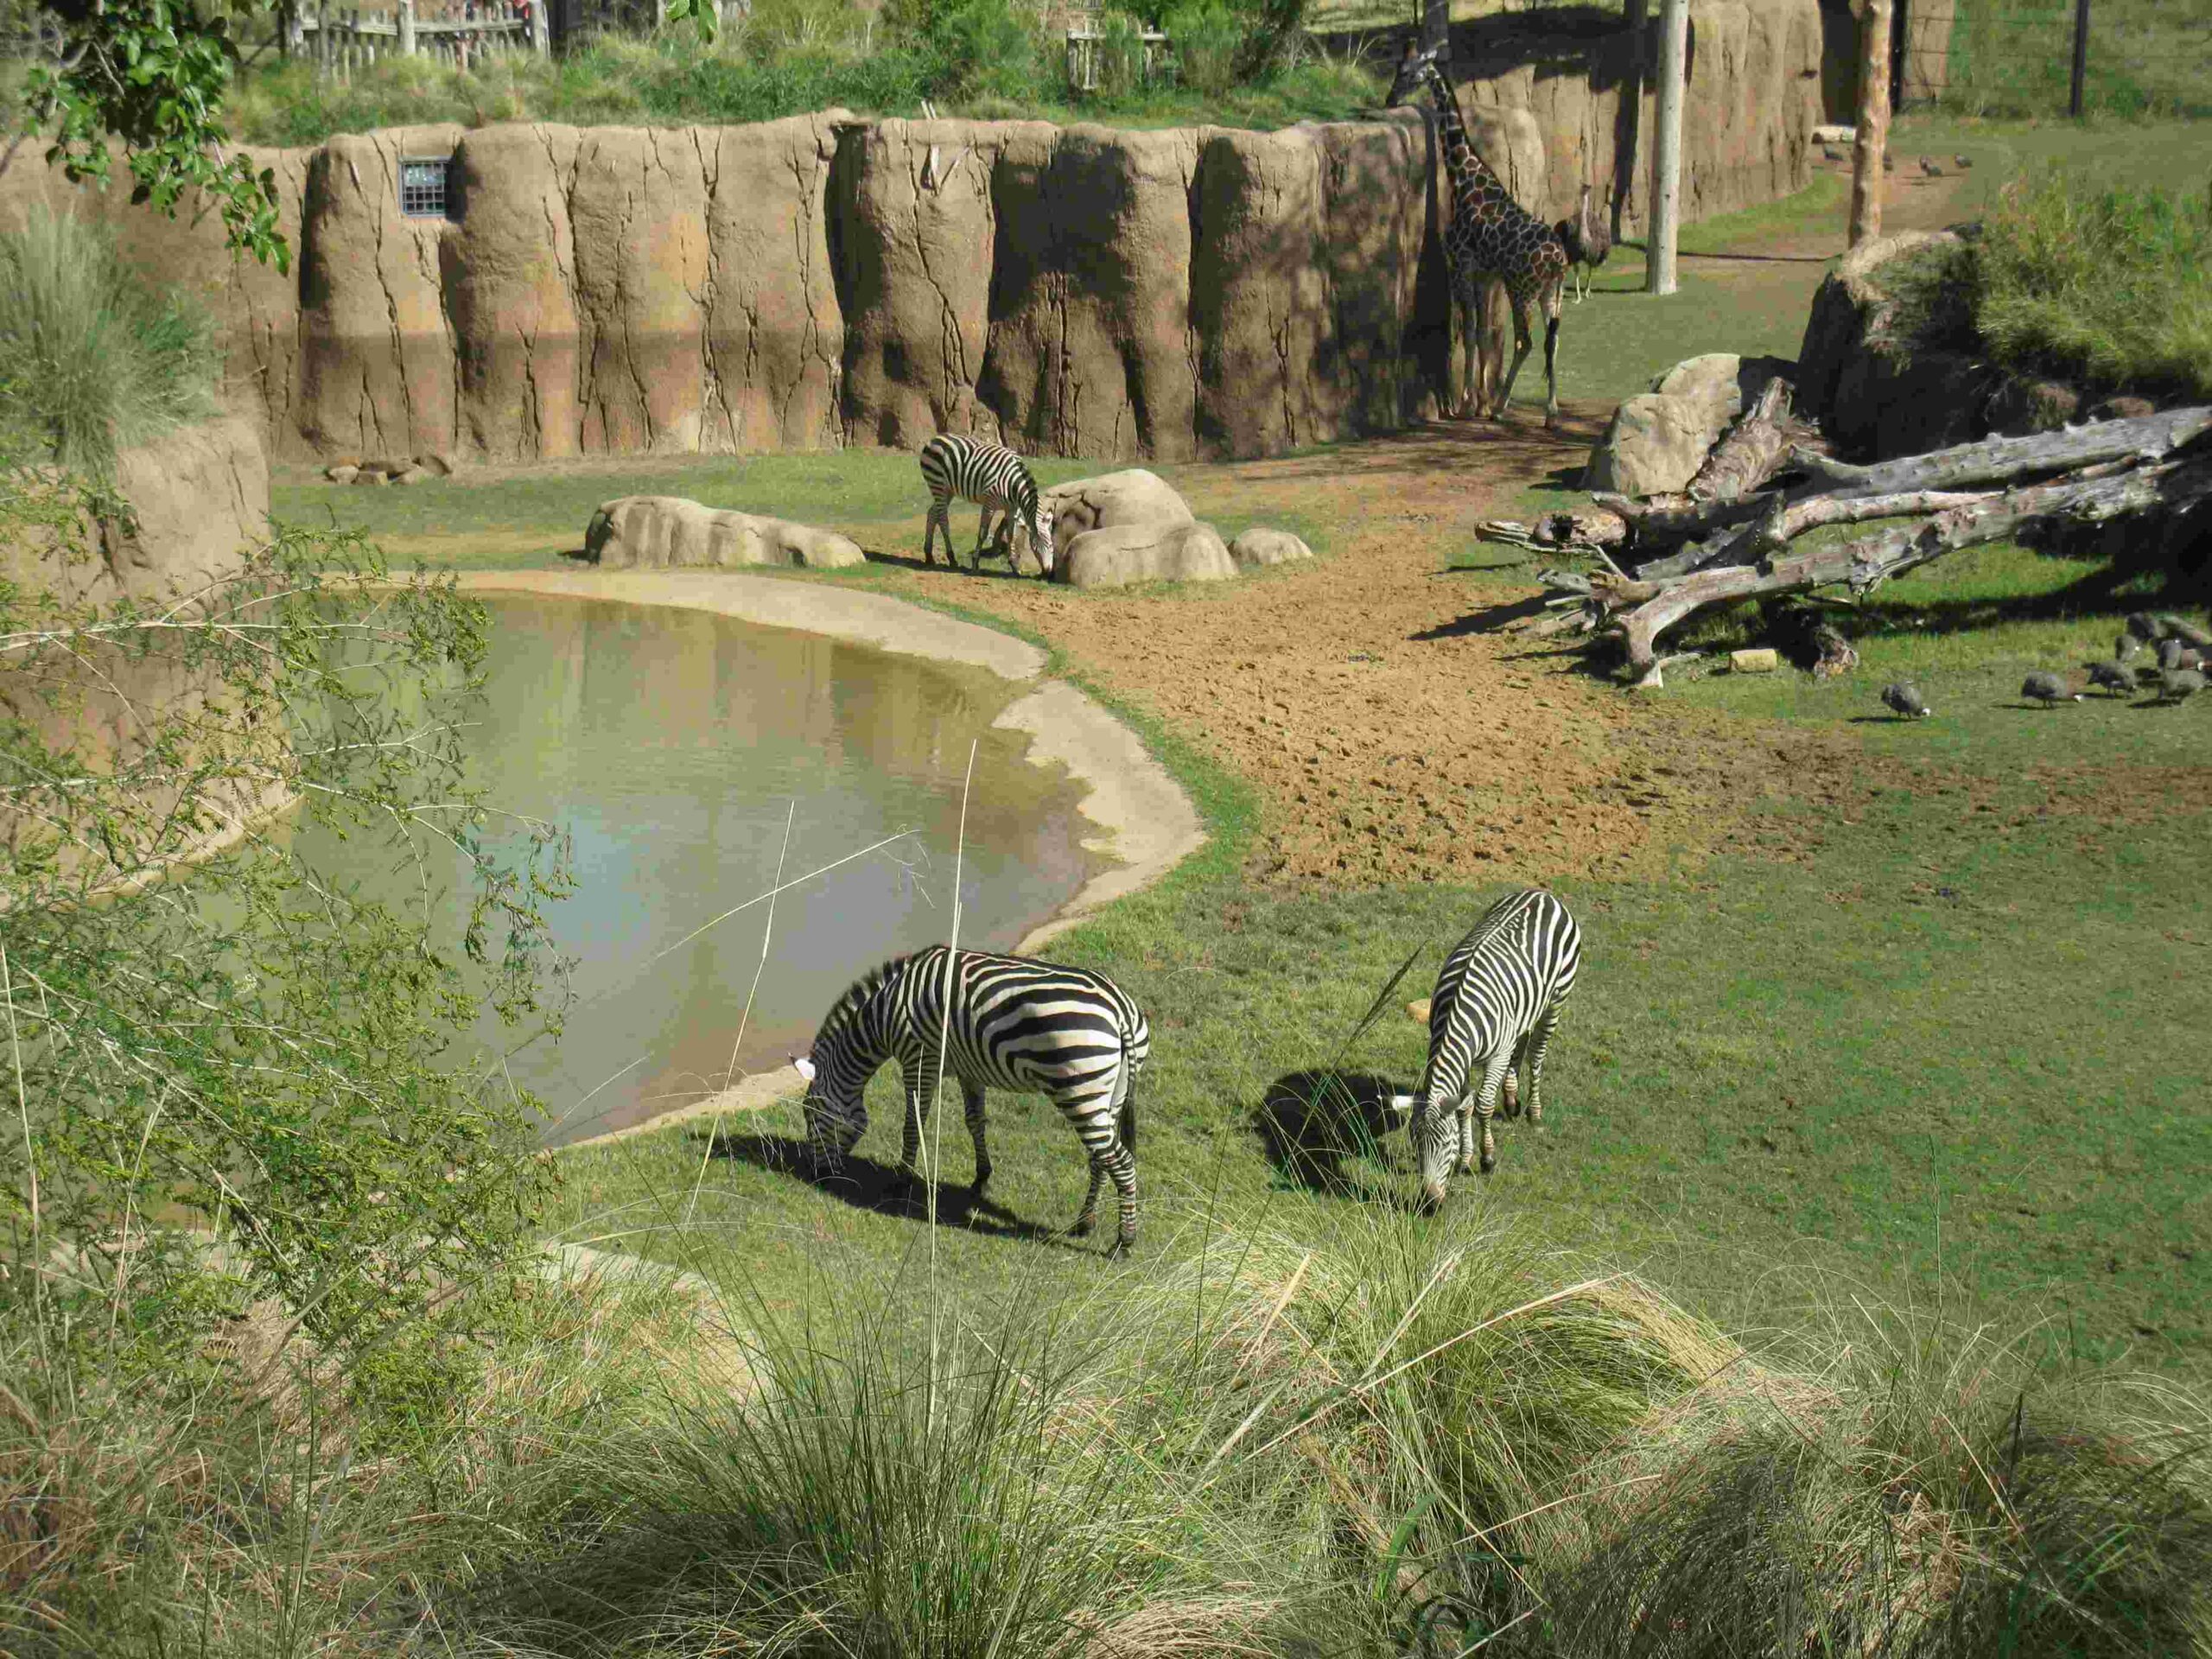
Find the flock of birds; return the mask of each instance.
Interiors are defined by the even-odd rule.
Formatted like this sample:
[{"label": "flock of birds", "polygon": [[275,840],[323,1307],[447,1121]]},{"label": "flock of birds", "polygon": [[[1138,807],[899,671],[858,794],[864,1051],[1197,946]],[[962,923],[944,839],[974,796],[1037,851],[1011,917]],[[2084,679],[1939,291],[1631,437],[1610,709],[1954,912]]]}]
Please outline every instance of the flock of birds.
[{"label": "flock of birds", "polygon": [[[1918,168],[1923,175],[1931,178],[1943,177],[1946,172],[1943,167],[1933,158],[1923,156],[1918,159]],[[1849,159],[1846,152],[1834,144],[1823,144],[1822,157],[1831,162],[1842,162]],[[1897,171],[1897,161],[1894,154],[1885,150],[1883,161],[1883,170],[1886,175]],[[1963,153],[1953,157],[1954,166],[1961,171],[1970,169],[1973,165],[1972,160]]]},{"label": "flock of birds", "polygon": [[[2160,702],[2178,703],[2206,688],[2208,667],[2212,667],[2212,633],[2177,619],[2138,613],[2127,617],[2125,630],[2116,638],[2113,659],[2088,664],[2087,683],[2110,696],[2127,696],[2139,690],[2152,690]],[[2029,673],[2020,688],[2022,698],[2048,707],[2082,700],[2083,695],[2065,675],[2041,670]],[[1884,687],[1881,702],[1901,719],[1927,718],[1935,714],[1915,683],[1900,681]],[[2133,662],[2148,650],[2155,660],[2136,666]]]}]

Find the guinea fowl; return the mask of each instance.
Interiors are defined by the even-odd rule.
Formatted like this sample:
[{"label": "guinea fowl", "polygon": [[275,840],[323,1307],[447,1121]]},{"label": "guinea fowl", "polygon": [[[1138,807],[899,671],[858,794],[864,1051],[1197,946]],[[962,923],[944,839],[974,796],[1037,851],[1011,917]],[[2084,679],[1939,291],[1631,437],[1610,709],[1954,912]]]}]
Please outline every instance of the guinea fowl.
[{"label": "guinea fowl", "polygon": [[2164,671],[2161,675],[2162,690],[2164,701],[2177,702],[2183,701],[2205,687],[2207,681],[2205,674],[2194,668],[2178,668]]},{"label": "guinea fowl", "polygon": [[2046,671],[2038,671],[2029,674],[2022,684],[2021,694],[2022,697],[2039,702],[2049,707],[2063,701],[2081,701],[2081,695],[2071,690],[2061,676]]},{"label": "guinea fowl", "polygon": [[2126,694],[2135,689],[2136,682],[2133,671],[2118,662],[2099,662],[2090,665],[2088,672],[2090,683],[2115,695]]},{"label": "guinea fowl", "polygon": [[2114,661],[2125,664],[2140,653],[2143,648],[2143,641],[2132,632],[2123,632],[2116,637],[2114,645]]},{"label": "guinea fowl", "polygon": [[1881,692],[1881,701],[1900,717],[1909,719],[1930,717],[1934,710],[1928,706],[1916,686],[1909,681],[1887,684]]},{"label": "guinea fowl", "polygon": [[1964,154],[1955,155],[1954,160],[1955,165],[1961,170],[1970,169],[1974,164],[1971,159]]},{"label": "guinea fowl", "polygon": [[1943,170],[1941,166],[1930,158],[1923,156],[1920,159],[1919,165],[1923,174],[1929,177],[1943,177]]},{"label": "guinea fowl", "polygon": [[1587,296],[1586,280],[1589,273],[1608,258],[1611,246],[1609,232],[1592,212],[1592,187],[1586,182],[1581,188],[1581,197],[1577,216],[1558,221],[1552,228],[1566,250],[1570,265],[1579,268],[1578,304]]},{"label": "guinea fowl", "polygon": [[2186,648],[2184,642],[2175,637],[2170,636],[2159,640],[2157,646],[2157,660],[2161,670],[2171,670],[2183,666],[2183,658]]}]

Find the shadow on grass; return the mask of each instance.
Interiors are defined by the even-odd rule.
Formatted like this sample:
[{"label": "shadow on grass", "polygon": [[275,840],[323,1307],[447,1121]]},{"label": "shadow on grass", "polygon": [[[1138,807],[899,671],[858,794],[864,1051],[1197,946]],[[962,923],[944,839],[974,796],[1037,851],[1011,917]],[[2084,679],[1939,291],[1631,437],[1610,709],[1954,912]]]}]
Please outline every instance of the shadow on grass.
[{"label": "shadow on grass", "polygon": [[1349,1160],[1364,1159],[1387,1164],[1386,1141],[1401,1122],[1388,1103],[1399,1090],[1390,1079],[1371,1073],[1314,1069],[1287,1074],[1269,1085],[1253,1122],[1271,1165],[1286,1183],[1305,1191],[1414,1207],[1410,1197],[1383,1173],[1351,1167]]},{"label": "shadow on grass", "polygon": [[[712,1154],[801,1180],[817,1191],[862,1211],[921,1223],[928,1220],[923,1185],[908,1181],[896,1166],[859,1154],[849,1155],[835,1173],[820,1170],[809,1144],[803,1137],[775,1134],[741,1134],[725,1128],[712,1136]],[[983,1236],[1049,1243],[1076,1249],[1090,1248],[1063,1230],[1026,1221],[966,1185],[939,1182],[937,1187],[937,1223]]]}]

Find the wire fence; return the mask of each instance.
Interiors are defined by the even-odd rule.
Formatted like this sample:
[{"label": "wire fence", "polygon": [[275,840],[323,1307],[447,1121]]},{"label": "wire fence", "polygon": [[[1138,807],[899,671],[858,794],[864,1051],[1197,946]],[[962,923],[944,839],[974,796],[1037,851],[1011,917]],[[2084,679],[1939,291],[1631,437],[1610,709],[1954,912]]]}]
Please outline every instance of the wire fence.
[{"label": "wire fence", "polygon": [[[2212,0],[1905,0],[1899,11],[1897,74],[1898,99],[1904,106],[1937,106],[1966,114],[2029,117],[2077,112],[2089,115],[2212,117]],[[2083,20],[2078,109],[2075,86],[2077,27]]]}]

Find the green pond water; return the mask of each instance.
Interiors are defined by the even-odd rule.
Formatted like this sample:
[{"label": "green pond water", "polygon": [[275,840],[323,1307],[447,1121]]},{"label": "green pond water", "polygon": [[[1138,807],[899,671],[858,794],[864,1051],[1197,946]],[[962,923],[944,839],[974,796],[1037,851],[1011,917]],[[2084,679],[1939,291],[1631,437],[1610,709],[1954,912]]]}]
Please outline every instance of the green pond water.
[{"label": "green pond water", "polygon": [[[964,772],[976,743],[962,874],[962,943],[1004,950],[1065,902],[1096,868],[1065,772],[1028,764],[1021,734],[989,729],[1012,694],[994,677],[696,612],[571,599],[487,595],[493,626],[486,696],[467,737],[472,760],[499,808],[551,820],[571,836],[577,891],[549,910],[559,949],[575,959],[563,1035],[522,1047],[507,1064],[552,1113],[543,1138],[557,1144],[681,1107],[804,1048],[836,995],[872,963],[947,938]],[[786,882],[905,830],[902,841],[779,893],[764,970],[765,906],[754,906],[679,944],[704,923],[773,886],[790,814]],[[359,853],[310,827],[301,831],[302,854],[371,887],[387,880],[388,854]],[[516,1040],[487,1020],[485,1043]]]}]

